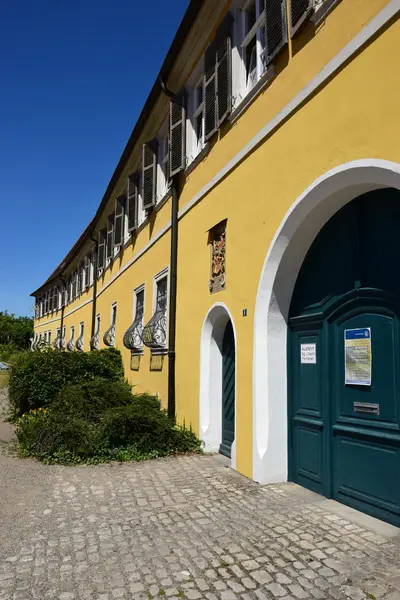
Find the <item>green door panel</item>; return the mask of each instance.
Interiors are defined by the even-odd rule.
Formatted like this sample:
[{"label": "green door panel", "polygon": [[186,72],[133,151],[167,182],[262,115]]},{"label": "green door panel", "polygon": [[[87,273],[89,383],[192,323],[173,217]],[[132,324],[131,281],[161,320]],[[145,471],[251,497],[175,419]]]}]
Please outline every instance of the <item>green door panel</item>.
[{"label": "green door panel", "polygon": [[235,388],[236,384],[235,363],[235,344],[233,328],[229,320],[224,333],[222,348],[222,439],[220,447],[220,453],[230,457],[231,455],[231,447],[234,440],[235,428]]},{"label": "green door panel", "polygon": [[[398,319],[396,314],[384,307],[375,307],[375,312],[367,311],[347,318],[342,316],[340,322],[331,324],[331,401],[333,432],[332,447],[333,497],[350,504],[364,503],[368,512],[394,522],[400,519],[400,491],[399,478],[394,475],[400,473],[400,402],[398,381],[399,351]],[[372,367],[371,386],[345,385],[344,352],[344,333],[346,329],[364,328],[371,327]],[[362,412],[373,409],[377,414]]]},{"label": "green door panel", "polygon": [[[288,351],[288,374],[289,478],[304,486],[400,526],[400,279],[396,274],[400,256],[400,192],[388,189],[370,193],[358,198],[344,207],[321,229],[305,258],[294,289],[289,316]],[[345,385],[345,329],[371,328],[372,364],[371,385]],[[306,343],[316,343],[316,363],[302,363],[300,349]]]}]

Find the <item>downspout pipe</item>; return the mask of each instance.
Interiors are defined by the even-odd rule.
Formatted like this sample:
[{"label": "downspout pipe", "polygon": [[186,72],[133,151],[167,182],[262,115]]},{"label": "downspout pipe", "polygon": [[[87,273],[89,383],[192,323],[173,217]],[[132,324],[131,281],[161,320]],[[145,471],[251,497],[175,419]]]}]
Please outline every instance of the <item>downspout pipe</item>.
[{"label": "downspout pipe", "polygon": [[[178,183],[178,175],[172,176],[171,187],[172,200],[171,207],[171,232],[170,255],[169,284],[169,296],[168,343],[168,416],[175,421],[176,417],[176,391],[175,376],[176,354],[176,310],[177,288],[177,264],[178,242],[178,208],[179,202]],[[162,92],[170,98],[175,94],[169,90],[160,76],[159,81]]]},{"label": "downspout pipe", "polygon": [[98,244],[98,239],[96,239],[91,236],[91,240],[95,243],[95,248],[93,266],[93,291],[92,310],[92,314],[91,331],[90,342],[95,335],[96,321],[97,296],[97,266]]},{"label": "downspout pipe", "polygon": [[171,419],[175,420],[176,415],[175,382],[176,342],[176,310],[177,288],[177,263],[178,241],[178,209],[179,197],[177,187],[176,175],[172,180],[171,232],[170,263],[169,299],[168,354],[168,414]]}]

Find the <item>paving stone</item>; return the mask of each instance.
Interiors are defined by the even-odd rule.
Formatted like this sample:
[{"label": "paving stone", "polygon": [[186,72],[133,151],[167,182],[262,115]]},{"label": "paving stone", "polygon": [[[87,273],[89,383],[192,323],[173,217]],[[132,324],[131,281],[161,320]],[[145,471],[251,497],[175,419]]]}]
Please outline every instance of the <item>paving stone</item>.
[{"label": "paving stone", "polygon": [[[290,483],[261,486],[226,468],[211,456],[187,456],[136,463],[113,464],[85,467],[48,466],[7,456],[15,478],[21,470],[23,481],[9,521],[3,519],[0,536],[0,600],[146,600],[165,597],[169,600],[304,600],[368,600],[367,591],[378,600],[400,600],[400,535],[388,540],[322,509],[320,496]],[[39,481],[40,487],[31,503],[32,486]],[[2,472],[2,450],[0,444],[0,477]]]}]

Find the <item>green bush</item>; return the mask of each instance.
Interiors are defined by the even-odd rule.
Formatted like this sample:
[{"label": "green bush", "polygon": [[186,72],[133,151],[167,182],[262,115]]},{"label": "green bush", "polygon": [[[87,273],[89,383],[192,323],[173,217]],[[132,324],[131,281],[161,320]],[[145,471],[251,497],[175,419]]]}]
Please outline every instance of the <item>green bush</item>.
[{"label": "green bush", "polygon": [[65,352],[48,349],[43,351],[25,352],[14,356],[10,364],[9,398],[11,406],[15,416],[19,416],[31,410],[50,406],[57,396],[60,390],[66,386],[80,383],[100,377],[114,382],[123,379],[123,365],[121,355],[118,350],[111,348],[89,353]]},{"label": "green bush", "polygon": [[108,409],[120,406],[124,406],[132,403],[132,395],[131,386],[124,380],[111,381],[98,377],[93,380],[65,387],[61,390],[58,396],[52,403],[52,412],[61,414],[66,418],[77,416],[80,418],[93,422],[98,422],[104,412]]},{"label": "green bush", "polygon": [[17,422],[16,432],[19,442],[21,454],[35,456],[45,462],[77,463],[82,462],[94,463],[109,460],[140,460],[179,453],[200,451],[200,442],[192,430],[182,426],[176,426],[163,409],[158,398],[147,394],[133,395],[128,383],[120,380],[113,381],[97,378],[89,381],[63,388],[49,409],[35,409],[24,415]]}]

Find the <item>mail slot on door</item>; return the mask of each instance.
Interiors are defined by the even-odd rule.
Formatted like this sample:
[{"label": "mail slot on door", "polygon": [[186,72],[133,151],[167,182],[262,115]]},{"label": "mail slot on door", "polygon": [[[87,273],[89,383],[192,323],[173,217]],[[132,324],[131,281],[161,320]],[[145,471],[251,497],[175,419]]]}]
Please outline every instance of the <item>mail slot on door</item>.
[{"label": "mail slot on door", "polygon": [[379,404],[368,403],[354,402],[354,412],[355,412],[374,415],[379,415],[380,413],[380,408]]}]

